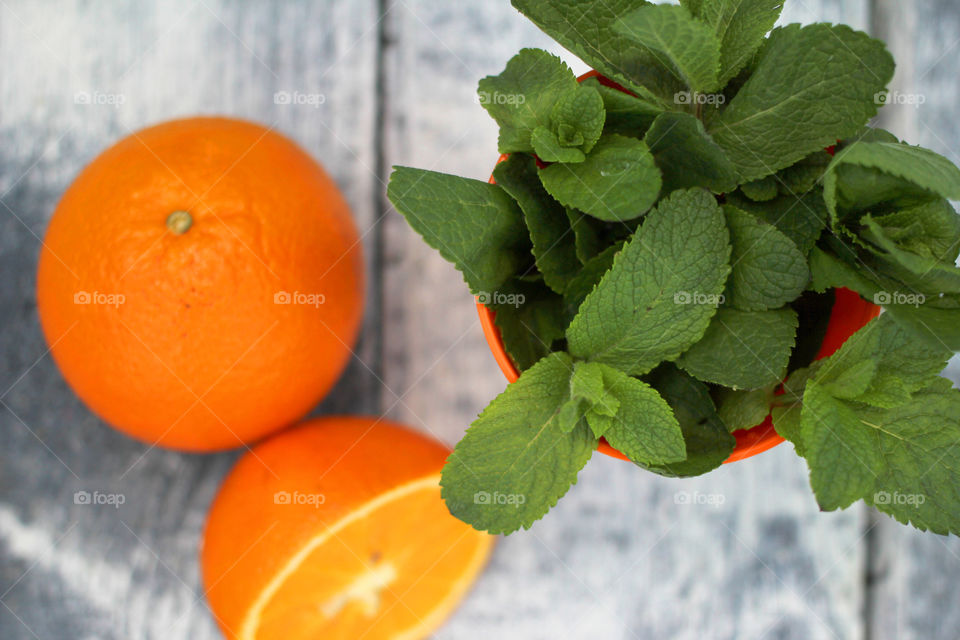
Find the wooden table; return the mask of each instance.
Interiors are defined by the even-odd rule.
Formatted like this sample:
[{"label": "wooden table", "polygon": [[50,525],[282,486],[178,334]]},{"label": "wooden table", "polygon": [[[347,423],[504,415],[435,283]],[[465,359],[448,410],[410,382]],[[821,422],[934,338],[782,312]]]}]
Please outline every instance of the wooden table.
[{"label": "wooden table", "polygon": [[[317,412],[384,413],[453,444],[485,402],[506,385],[484,344],[471,298],[456,271],[416,237],[383,198],[389,166],[399,163],[485,178],[495,159],[495,126],[473,98],[477,79],[499,70],[521,46],[557,48],[502,0],[333,0],[243,3],[214,0],[143,2],[0,0],[0,349],[0,435],[0,639],[219,638],[198,584],[197,547],[207,506],[237,454],[187,455],[144,446],[105,427],[71,393],[51,360],[37,323],[34,290],[38,245],[57,199],[79,170],[111,142],[144,125],[188,114],[228,114],[260,121],[294,138],[327,166],[346,193],[363,233],[370,278],[365,329],[349,372]],[[904,528],[862,506],[821,515],[808,488],[805,464],[787,446],[690,481],[666,480],[598,455],[560,506],[531,530],[502,540],[488,569],[453,619],[436,636],[440,638],[638,638],[956,639],[960,631],[960,542]],[[895,88],[925,97],[925,105],[891,107],[884,123],[911,141],[932,147],[957,161],[960,6],[948,0],[788,0],[784,21],[845,21],[886,37],[901,63]],[[120,508],[75,505],[77,490],[120,492],[127,498]],[[323,95],[322,104],[276,104],[273,94],[284,91]],[[679,491],[713,496],[712,505],[678,504]]]}]

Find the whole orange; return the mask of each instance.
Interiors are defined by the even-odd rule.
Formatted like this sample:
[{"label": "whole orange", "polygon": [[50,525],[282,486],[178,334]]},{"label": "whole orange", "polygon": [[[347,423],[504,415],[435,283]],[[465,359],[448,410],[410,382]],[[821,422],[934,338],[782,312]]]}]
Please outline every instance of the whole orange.
[{"label": "whole orange", "polygon": [[470,527],[450,514],[440,496],[439,475],[449,450],[431,439],[391,422],[365,417],[331,417],[314,420],[270,438],[242,457],[226,478],[211,507],[205,531],[201,559],[204,588],[213,614],[227,638],[247,640],[294,640],[320,638],[413,639],[426,637],[448,616],[484,567],[495,538]]},{"label": "whole orange", "polygon": [[360,325],[363,295],[362,255],[358,235],[345,200],[327,173],[292,141],[259,125],[233,119],[205,117],[168,122],[135,133],[106,150],[83,170],[63,196],[52,217],[40,254],[37,289],[39,316],[53,356],[71,387],[104,421],[145,442],[196,451],[222,450],[256,439],[303,416],[330,389],[345,366]]}]

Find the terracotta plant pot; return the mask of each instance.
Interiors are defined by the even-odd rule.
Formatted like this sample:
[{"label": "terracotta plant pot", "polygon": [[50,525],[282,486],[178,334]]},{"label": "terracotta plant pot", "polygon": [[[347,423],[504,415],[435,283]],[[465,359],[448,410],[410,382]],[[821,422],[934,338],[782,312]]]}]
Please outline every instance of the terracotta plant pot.
[{"label": "terracotta plant pot", "polygon": [[[880,308],[864,300],[856,293],[847,289],[837,289],[826,333],[815,360],[830,356],[852,335],[880,313]],[[735,431],[736,446],[724,464],[742,460],[766,451],[783,442],[783,438],[774,429],[771,416],[769,415],[762,423],[749,429]],[[520,373],[506,352],[500,332],[494,323],[495,313],[477,301],[477,308],[484,334],[497,363],[508,381],[512,383],[519,378]],[[594,71],[590,71],[577,78],[581,81],[596,76],[601,84],[629,93],[625,88]],[[607,455],[624,460],[629,459],[601,438],[598,450]],[[497,164],[506,159],[507,155],[501,155]],[[491,175],[490,182],[495,182]]]}]

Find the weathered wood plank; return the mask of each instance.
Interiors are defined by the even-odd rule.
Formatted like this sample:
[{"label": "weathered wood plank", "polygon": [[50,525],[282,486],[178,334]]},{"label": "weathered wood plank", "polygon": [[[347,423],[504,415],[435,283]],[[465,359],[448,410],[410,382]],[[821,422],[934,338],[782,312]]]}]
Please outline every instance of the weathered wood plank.
[{"label": "weathered wood plank", "polygon": [[[442,638],[589,638],[853,638],[862,635],[863,510],[820,514],[807,485],[805,464],[786,445],[748,462],[731,465],[705,477],[681,481],[663,479],[598,455],[581,475],[579,482],[545,521],[503,540],[489,569],[455,618],[439,633]],[[502,2],[450,3],[439,0],[413,0],[395,5],[388,18],[387,161],[486,179],[496,157],[496,128],[473,98],[477,79],[498,71],[521,46],[549,46],[549,41]],[[388,394],[383,403],[390,414],[455,442],[475,415],[505,384],[485,345],[471,299],[458,273],[414,235],[395,212],[390,212],[385,230],[385,381],[400,399]],[[864,2],[791,2],[786,21],[845,20],[866,26]]]},{"label": "weathered wood plank", "polygon": [[[957,106],[960,101],[958,53],[960,49],[960,6],[948,0],[924,0],[903,4],[894,0],[874,0],[873,24],[877,35],[886,40],[899,65],[890,100],[882,115],[882,125],[910,143],[929,147],[960,164],[960,125],[957,118]],[[871,517],[876,526],[872,542],[869,620],[870,637],[875,640],[944,640],[956,638],[960,624],[960,612],[955,605],[960,601],[960,539],[923,533],[901,525],[883,515],[874,513]],[[960,358],[954,358],[944,375],[960,383]]]},{"label": "weathered wood plank", "polygon": [[[206,508],[235,454],[193,456],[147,448],[101,425],[68,389],[48,356],[37,322],[33,290],[39,242],[58,197],[82,166],[106,146],[130,131],[157,121],[197,113],[222,113],[258,120],[292,137],[324,163],[345,191],[363,232],[373,225],[377,184],[374,174],[375,64],[378,50],[376,0],[338,0],[240,4],[216,0],[147,2],[18,1],[0,4],[0,264],[0,352],[4,361],[0,373],[0,435],[4,444],[0,466],[0,638],[203,639],[220,637],[202,600],[196,559]],[[377,409],[376,377],[357,361],[323,410],[365,412]],[[118,508],[74,504],[73,493],[80,491],[120,493],[126,502]],[[375,370],[378,312],[373,304],[359,354]],[[323,104],[275,104],[275,92],[323,95]],[[371,273],[371,302],[377,301],[377,273]],[[375,232],[366,235],[369,252],[375,247]],[[93,104],[74,102],[83,91]]]}]

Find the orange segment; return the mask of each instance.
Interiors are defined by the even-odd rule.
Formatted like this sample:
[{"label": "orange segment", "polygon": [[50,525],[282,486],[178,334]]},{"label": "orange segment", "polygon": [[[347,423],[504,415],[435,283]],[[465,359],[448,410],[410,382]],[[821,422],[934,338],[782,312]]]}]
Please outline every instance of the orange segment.
[{"label": "orange segment", "polygon": [[477,531],[450,515],[440,496],[439,473],[448,452],[442,445],[400,426],[368,418],[324,418],[276,436],[243,457],[225,481],[211,509],[205,536],[202,563],[211,609],[228,638],[259,639],[337,638],[370,640],[426,637],[445,620],[476,578],[488,558],[495,537]]},{"label": "orange segment", "polygon": [[418,638],[427,636],[442,621],[465,592],[488,557],[493,538],[469,528],[450,516],[440,498],[439,474],[409,483],[373,500],[315,537],[267,586],[245,620],[240,636],[245,639],[290,637],[291,625],[306,637],[379,639],[403,637]]}]

